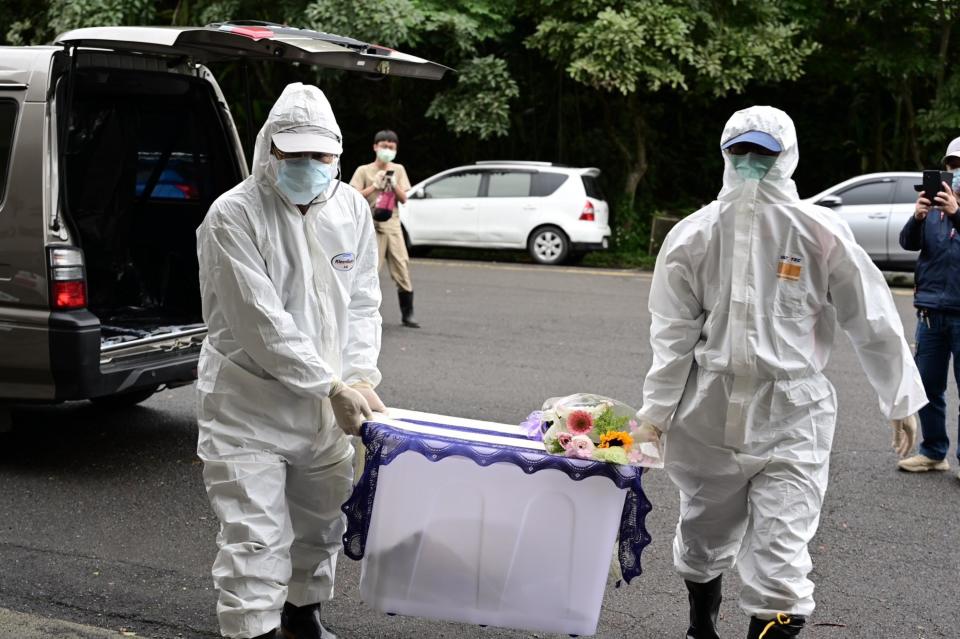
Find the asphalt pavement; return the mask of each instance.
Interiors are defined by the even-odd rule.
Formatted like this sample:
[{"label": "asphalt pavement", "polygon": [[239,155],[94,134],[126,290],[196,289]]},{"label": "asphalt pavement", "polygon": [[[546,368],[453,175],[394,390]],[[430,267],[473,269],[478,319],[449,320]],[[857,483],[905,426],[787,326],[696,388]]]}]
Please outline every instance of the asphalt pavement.
[{"label": "asphalt pavement", "polygon": [[[216,521],[207,503],[195,450],[194,390],[190,387],[160,393],[138,408],[105,413],[86,403],[17,409],[14,430],[0,441],[0,637],[70,637],[132,636],[165,638],[217,637],[216,596],[208,570],[215,554]],[[392,406],[517,424],[547,397],[589,390],[639,406],[643,376],[649,364],[647,296],[649,273],[417,260],[413,268],[420,331],[401,328],[393,286],[385,280],[381,397]],[[840,410],[828,491],[818,534],[811,547],[818,607],[803,636],[821,638],[960,638],[955,619],[960,575],[960,485],[951,451],[951,474],[909,475],[896,472],[888,425],[845,337],[840,336],[827,373],[838,389]],[[679,501],[675,490],[661,471],[645,475],[645,487],[655,508],[646,521],[654,540],[643,556],[644,573],[631,586],[607,589],[597,637],[648,639],[683,636],[687,611],[685,588],[672,571],[670,544]],[[325,607],[325,615],[343,638],[519,638],[545,635],[381,615],[361,602],[358,594],[359,564],[342,557],[338,572],[337,598]],[[720,625],[723,636],[744,637],[747,621],[736,605],[738,581],[733,573],[725,581]],[[914,329],[909,289],[895,289],[895,298],[910,336]],[[952,421],[957,409],[955,396],[947,409]]]}]

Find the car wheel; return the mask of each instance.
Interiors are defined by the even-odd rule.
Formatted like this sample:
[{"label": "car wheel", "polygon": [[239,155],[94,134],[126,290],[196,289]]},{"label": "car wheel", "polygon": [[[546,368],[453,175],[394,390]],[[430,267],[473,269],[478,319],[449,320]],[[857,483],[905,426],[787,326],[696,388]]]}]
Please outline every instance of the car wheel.
[{"label": "car wheel", "polygon": [[428,255],[430,249],[428,247],[420,246],[415,247],[411,245],[408,234],[404,226],[401,227],[403,235],[405,247],[409,256],[412,257],[424,257]]},{"label": "car wheel", "polygon": [[532,233],[528,241],[528,250],[532,258],[538,263],[550,265],[560,264],[565,260],[569,252],[569,241],[566,235],[560,228],[553,226],[545,226],[537,229]]},{"label": "car wheel", "polygon": [[131,407],[141,403],[151,397],[158,389],[156,386],[147,388],[94,398],[90,400],[96,406],[108,409],[115,409]]}]

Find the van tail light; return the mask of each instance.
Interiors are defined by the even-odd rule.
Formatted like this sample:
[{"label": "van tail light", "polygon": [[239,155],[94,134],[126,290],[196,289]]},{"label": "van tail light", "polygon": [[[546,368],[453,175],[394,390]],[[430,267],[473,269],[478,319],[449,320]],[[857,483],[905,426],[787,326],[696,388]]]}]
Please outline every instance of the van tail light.
[{"label": "van tail light", "polygon": [[87,306],[87,295],[84,268],[83,253],[77,248],[51,248],[49,254],[50,287],[51,291],[50,302],[52,310],[70,310],[83,308]]},{"label": "van tail light", "polygon": [[595,208],[591,201],[587,201],[580,215],[579,220],[584,221],[595,221]]}]

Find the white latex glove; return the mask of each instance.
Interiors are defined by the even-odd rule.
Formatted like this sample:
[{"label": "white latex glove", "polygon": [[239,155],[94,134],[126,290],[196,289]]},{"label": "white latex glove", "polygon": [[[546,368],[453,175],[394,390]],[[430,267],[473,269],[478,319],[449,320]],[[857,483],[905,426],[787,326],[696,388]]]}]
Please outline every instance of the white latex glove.
[{"label": "white latex glove", "polygon": [[[659,428],[651,423],[645,421],[641,421],[640,425],[631,432],[636,443],[652,443],[656,448],[656,454],[660,461],[659,466],[662,466],[663,460],[663,446],[661,442],[662,432]],[[649,471],[650,467],[645,467],[643,472]]]},{"label": "white latex glove", "polygon": [[892,420],[891,424],[893,431],[892,447],[901,458],[906,457],[913,449],[916,442],[917,430],[917,420],[915,416],[911,415],[903,419],[898,419]]},{"label": "white latex glove", "polygon": [[387,414],[387,408],[378,395],[370,385],[365,383],[351,384],[351,387],[358,391],[364,398],[372,411]]},{"label": "white latex glove", "polygon": [[648,422],[642,422],[636,432],[640,435],[640,441],[659,441],[662,435],[662,431],[654,425]]},{"label": "white latex glove", "polygon": [[337,425],[348,435],[358,436],[363,422],[372,418],[372,413],[366,399],[359,391],[346,385],[341,382],[337,382],[329,396]]}]

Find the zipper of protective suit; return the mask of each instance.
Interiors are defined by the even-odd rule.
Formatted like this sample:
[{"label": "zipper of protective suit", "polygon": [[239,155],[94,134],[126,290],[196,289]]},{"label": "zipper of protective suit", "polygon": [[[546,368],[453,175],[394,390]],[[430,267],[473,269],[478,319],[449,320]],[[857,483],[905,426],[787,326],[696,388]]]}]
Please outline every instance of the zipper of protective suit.
[{"label": "zipper of protective suit", "polygon": [[756,201],[759,181],[747,180],[744,185],[745,192],[736,209],[732,272],[732,283],[730,296],[729,321],[735,338],[731,364],[734,372],[734,380],[729,399],[723,440],[727,446],[738,448],[743,446],[745,439],[745,428],[747,408],[753,393],[754,381],[750,367],[747,331],[754,302],[754,291],[750,290],[751,273],[754,227],[756,215]]},{"label": "zipper of protective suit", "polygon": [[308,210],[306,214],[302,215],[302,222],[309,249],[314,285],[321,317],[320,337],[321,343],[321,356],[337,375],[341,375],[341,367],[338,336],[336,332],[336,319],[330,307],[330,290],[327,280],[323,277],[320,269],[327,267],[332,275],[332,269],[314,228],[315,224],[311,217],[319,214]]}]

